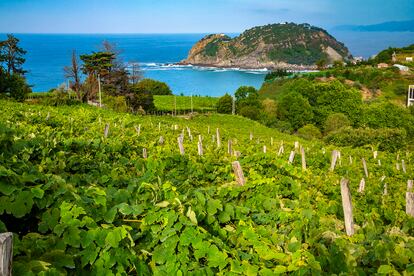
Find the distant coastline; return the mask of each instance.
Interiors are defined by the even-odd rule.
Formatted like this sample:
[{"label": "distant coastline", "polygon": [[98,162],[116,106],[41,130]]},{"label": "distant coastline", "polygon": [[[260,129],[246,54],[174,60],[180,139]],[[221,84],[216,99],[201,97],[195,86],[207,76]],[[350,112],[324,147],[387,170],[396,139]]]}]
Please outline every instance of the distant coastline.
[{"label": "distant coastline", "polygon": [[365,32],[414,32],[414,20],[410,20],[408,21],[393,21],[370,25],[346,25],[338,26],[333,29],[335,31],[342,31]]}]

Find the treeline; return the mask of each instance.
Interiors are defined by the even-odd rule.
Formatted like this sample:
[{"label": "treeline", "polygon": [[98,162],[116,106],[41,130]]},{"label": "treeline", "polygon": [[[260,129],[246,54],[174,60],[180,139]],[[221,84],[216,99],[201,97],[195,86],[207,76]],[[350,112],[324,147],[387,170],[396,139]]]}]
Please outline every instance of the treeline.
[{"label": "treeline", "polygon": [[[407,145],[407,138],[414,138],[414,122],[413,109],[408,109],[394,104],[386,100],[380,100],[364,101],[360,91],[356,88],[343,83],[338,80],[320,81],[316,79],[298,78],[279,82],[283,83],[273,92],[278,96],[274,98],[263,98],[254,87],[241,87],[235,93],[235,112],[240,115],[260,122],[268,126],[290,134],[295,134],[306,139],[323,139],[328,142],[342,146],[360,146],[369,145],[374,146],[381,150],[388,150],[392,151],[402,148]],[[230,114],[232,110],[232,97],[226,94],[218,101],[218,112]]]}]

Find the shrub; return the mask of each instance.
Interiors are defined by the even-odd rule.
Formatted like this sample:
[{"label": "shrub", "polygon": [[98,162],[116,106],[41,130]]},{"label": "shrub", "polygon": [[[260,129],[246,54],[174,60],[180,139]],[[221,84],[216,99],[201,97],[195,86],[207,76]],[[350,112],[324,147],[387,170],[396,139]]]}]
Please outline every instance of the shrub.
[{"label": "shrub", "polygon": [[145,90],[149,92],[153,95],[172,95],[172,92],[170,88],[166,83],[159,81],[151,79],[144,79],[134,85],[137,89],[140,89]]},{"label": "shrub", "polygon": [[218,113],[227,114],[231,114],[232,112],[233,102],[233,98],[227,93],[219,99],[217,103],[217,111]]},{"label": "shrub", "polygon": [[316,139],[320,139],[322,136],[322,135],[319,129],[315,126],[311,124],[308,124],[298,130],[297,134],[298,136],[308,140]]},{"label": "shrub", "polygon": [[292,92],[282,97],[278,104],[278,118],[284,121],[288,121],[295,130],[300,128],[308,123],[310,123],[313,117],[313,113],[312,112],[311,107],[307,99],[300,94],[295,92]]},{"label": "shrub", "polygon": [[24,101],[27,95],[31,93],[32,92],[30,87],[26,82],[25,78],[17,74],[8,75],[4,73],[0,70],[0,93],[7,97],[13,98],[14,99],[18,101]]},{"label": "shrub", "polygon": [[155,110],[154,99],[152,93],[141,86],[137,84],[130,86],[130,92],[126,97],[126,101],[132,112],[136,112],[141,109],[145,111],[145,112],[149,112]]},{"label": "shrub", "polygon": [[278,130],[283,133],[291,134],[293,133],[293,129],[291,124],[287,121],[283,121],[277,120],[272,127]]},{"label": "shrub", "polygon": [[349,127],[351,124],[348,118],[345,114],[341,113],[336,113],[329,115],[326,121],[325,120],[324,129],[325,133],[327,133],[338,130],[344,127]]},{"label": "shrub", "polygon": [[360,147],[368,145],[376,146],[379,150],[395,152],[402,149],[407,146],[407,132],[403,129],[392,129],[388,128],[380,129],[368,129],[370,128],[362,129],[364,128],[355,129],[348,127],[339,130],[331,133],[325,137],[325,142],[339,146],[345,146]]},{"label": "shrub", "polygon": [[239,110],[239,114],[244,117],[246,117],[253,120],[258,120],[260,117],[261,110],[255,106],[244,106]]}]

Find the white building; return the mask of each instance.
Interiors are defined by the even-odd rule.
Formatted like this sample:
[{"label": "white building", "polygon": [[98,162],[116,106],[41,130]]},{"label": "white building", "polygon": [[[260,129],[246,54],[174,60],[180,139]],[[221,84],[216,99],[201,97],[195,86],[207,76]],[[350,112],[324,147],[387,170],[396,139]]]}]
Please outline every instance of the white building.
[{"label": "white building", "polygon": [[409,67],[402,65],[398,64],[394,64],[394,67],[397,67],[400,71],[407,72],[409,71]]}]

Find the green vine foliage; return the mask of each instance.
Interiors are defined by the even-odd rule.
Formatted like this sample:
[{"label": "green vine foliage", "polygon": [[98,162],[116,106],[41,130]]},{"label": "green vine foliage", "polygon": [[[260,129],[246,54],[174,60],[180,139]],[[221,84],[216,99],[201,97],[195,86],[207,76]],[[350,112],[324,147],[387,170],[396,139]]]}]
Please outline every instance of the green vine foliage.
[{"label": "green vine foliage", "polygon": [[[287,162],[290,151],[294,150],[294,138],[264,127],[255,122],[237,116],[217,115],[188,118],[137,116],[101,110],[83,105],[68,107],[48,107],[0,101],[0,231],[14,232],[13,273],[17,275],[266,275],[282,274],[305,275],[364,275],[377,274],[409,275],[414,273],[414,219],[405,214],[406,181],[413,176],[412,155],[401,148],[397,162],[397,153],[380,152],[375,160],[370,149],[341,149],[342,156],[334,172],[329,172],[331,147],[318,142],[299,141],[306,151],[307,171],[302,171],[299,151],[291,165]],[[356,235],[349,237],[345,234],[339,182],[342,177],[350,179]],[[245,186],[236,186],[231,164],[237,158],[227,154],[227,139],[233,140],[233,149],[241,152],[239,159],[247,181]],[[356,191],[364,173],[360,159],[367,159],[369,173],[364,194]],[[177,137],[184,132],[185,155],[181,157],[177,144]],[[203,136],[204,156],[197,155],[198,134]],[[219,149],[211,137],[219,127],[222,144]],[[394,165],[405,160],[406,174]],[[108,137],[103,136],[106,123],[110,125]],[[277,155],[283,139],[284,153]],[[388,195],[383,195],[384,183],[388,185]],[[142,158],[143,148],[147,149],[148,158]],[[139,135],[133,126],[142,127]],[[267,145],[267,153],[263,153],[263,145]],[[186,126],[194,138],[190,139]],[[161,135],[165,143],[158,142]],[[250,130],[254,137],[250,140]]]}]

